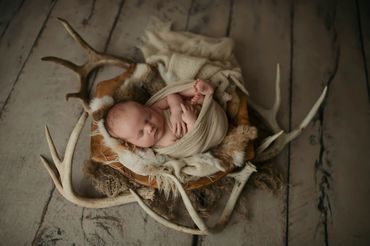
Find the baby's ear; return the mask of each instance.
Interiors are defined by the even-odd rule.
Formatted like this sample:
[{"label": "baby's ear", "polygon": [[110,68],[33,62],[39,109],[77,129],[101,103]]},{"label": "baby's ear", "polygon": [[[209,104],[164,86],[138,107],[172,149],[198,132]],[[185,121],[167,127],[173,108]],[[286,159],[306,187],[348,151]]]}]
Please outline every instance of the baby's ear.
[{"label": "baby's ear", "polygon": [[107,129],[107,130],[111,137],[112,137],[122,142],[122,141],[125,142],[127,141],[123,139],[116,135],[111,129]]},{"label": "baby's ear", "polygon": [[104,122],[104,126],[106,130],[110,137],[117,139],[119,139],[113,132],[111,128],[108,126],[107,119],[105,119]]},{"label": "baby's ear", "polygon": [[110,136],[119,140],[120,140],[119,137],[112,132],[108,130],[108,132]]}]

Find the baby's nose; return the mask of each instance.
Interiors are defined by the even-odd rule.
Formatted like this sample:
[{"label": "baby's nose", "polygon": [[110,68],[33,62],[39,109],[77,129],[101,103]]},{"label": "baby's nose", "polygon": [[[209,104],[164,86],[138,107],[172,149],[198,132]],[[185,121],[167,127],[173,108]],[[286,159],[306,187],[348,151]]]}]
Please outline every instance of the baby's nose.
[{"label": "baby's nose", "polygon": [[154,125],[152,123],[148,123],[146,126],[147,131],[148,133],[152,133],[154,130]]}]

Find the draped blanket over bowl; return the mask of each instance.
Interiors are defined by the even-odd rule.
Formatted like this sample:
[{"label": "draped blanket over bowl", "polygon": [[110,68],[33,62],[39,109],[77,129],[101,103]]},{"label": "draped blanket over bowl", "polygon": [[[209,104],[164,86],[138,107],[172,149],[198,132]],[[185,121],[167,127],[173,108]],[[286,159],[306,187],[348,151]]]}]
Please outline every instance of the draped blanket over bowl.
[{"label": "draped blanket over bowl", "polygon": [[[246,145],[249,139],[246,131],[240,128],[244,135],[239,134],[235,137],[228,137],[229,132],[227,116],[231,120],[237,115],[239,108],[239,97],[236,92],[237,88],[243,93],[248,94],[244,87],[240,68],[233,55],[233,41],[228,38],[212,38],[185,32],[177,32],[171,31],[169,23],[164,23],[154,19],[145,32],[143,43],[140,47],[145,59],[146,64],[137,64],[131,76],[117,90],[125,91],[133,84],[141,86],[144,82],[148,85],[153,85],[153,78],[158,78],[166,84],[163,89],[159,89],[153,92],[153,96],[146,104],[150,105],[169,93],[174,93],[190,87],[197,78],[205,80],[215,88],[214,97],[206,96],[194,130],[189,132],[175,145],[164,148],[156,148],[138,149],[133,151],[124,147],[118,140],[111,137],[105,129],[103,118],[97,121],[98,132],[103,137],[105,145],[117,154],[116,158],[108,162],[118,161],[133,172],[156,180],[159,185],[164,182],[163,173],[168,172],[174,173],[181,181],[186,182],[185,177],[190,175],[192,179],[211,175],[225,170],[224,162],[214,156],[209,149],[217,145],[223,146],[222,150],[227,152],[231,159],[228,165],[242,166]],[[107,107],[120,101],[117,97],[112,100],[105,99]],[[226,135],[227,143],[218,145]],[[160,74],[156,77],[151,76],[153,70]],[[231,150],[229,146],[233,146]]]}]

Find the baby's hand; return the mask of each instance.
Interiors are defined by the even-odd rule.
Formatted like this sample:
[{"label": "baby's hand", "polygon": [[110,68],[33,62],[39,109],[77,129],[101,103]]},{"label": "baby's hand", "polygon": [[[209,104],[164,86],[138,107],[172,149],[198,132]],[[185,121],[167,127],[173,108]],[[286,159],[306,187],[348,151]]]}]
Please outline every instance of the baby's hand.
[{"label": "baby's hand", "polygon": [[172,130],[173,134],[177,137],[180,137],[186,134],[187,130],[186,125],[182,118],[182,113],[180,110],[179,112],[171,113],[170,120],[172,126]]},{"label": "baby's hand", "polygon": [[187,125],[187,130],[189,131],[193,128],[197,118],[196,112],[194,107],[193,106],[189,106],[182,104],[180,104],[183,113],[182,114],[182,119]]}]

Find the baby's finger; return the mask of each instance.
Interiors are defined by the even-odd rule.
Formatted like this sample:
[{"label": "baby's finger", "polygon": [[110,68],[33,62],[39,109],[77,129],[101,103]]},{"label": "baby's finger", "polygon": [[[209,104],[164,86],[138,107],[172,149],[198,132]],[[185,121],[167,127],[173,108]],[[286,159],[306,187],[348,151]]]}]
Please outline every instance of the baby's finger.
[{"label": "baby's finger", "polygon": [[183,121],[182,123],[181,126],[182,124],[183,135],[187,133],[187,128],[185,123]]},{"label": "baby's finger", "polygon": [[179,122],[177,125],[176,137],[177,136],[181,136],[181,127]]},{"label": "baby's finger", "polygon": [[184,104],[181,103],[180,105],[181,107],[183,112],[187,111],[187,109],[186,109]]},{"label": "baby's finger", "polygon": [[187,131],[184,131],[182,124],[181,122],[179,127],[181,128],[181,132],[180,137],[184,136],[186,132]]},{"label": "baby's finger", "polygon": [[176,132],[176,124],[173,124],[171,128],[172,133],[175,134]]},{"label": "baby's finger", "polygon": [[177,124],[178,123],[174,124],[174,133],[173,131],[174,135],[178,136],[177,135],[177,130],[178,132]]},{"label": "baby's finger", "polygon": [[176,137],[182,136],[181,135],[181,127],[180,123],[176,123],[176,135],[175,133]]}]

